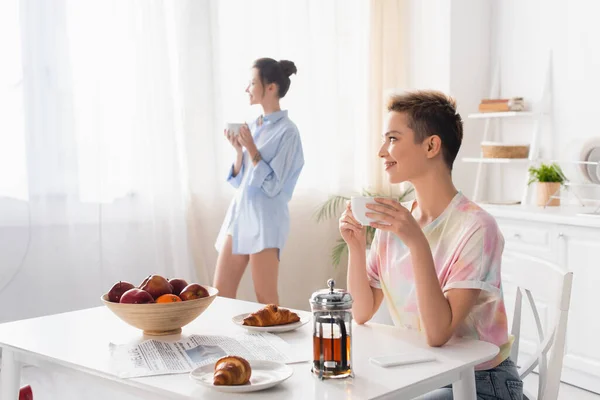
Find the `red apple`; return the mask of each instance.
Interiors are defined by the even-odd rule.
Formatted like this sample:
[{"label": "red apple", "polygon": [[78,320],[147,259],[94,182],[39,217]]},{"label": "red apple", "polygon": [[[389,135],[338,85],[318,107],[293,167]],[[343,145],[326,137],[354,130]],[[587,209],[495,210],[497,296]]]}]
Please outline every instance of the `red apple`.
[{"label": "red apple", "polygon": [[147,292],[143,290],[136,288],[132,288],[124,293],[121,297],[120,303],[135,304],[141,304],[154,303],[153,297]]},{"label": "red apple", "polygon": [[192,283],[185,287],[180,293],[179,297],[184,301],[208,297],[209,295],[208,291],[202,286],[196,283]]},{"label": "red apple", "polygon": [[163,277],[159,275],[151,275],[144,280],[140,286],[139,289],[143,290],[147,292],[155,299],[165,294],[173,294],[173,289],[170,283]]},{"label": "red apple", "polygon": [[25,385],[27,386],[21,387],[19,392],[19,396],[18,400],[33,400],[33,393],[30,385]]},{"label": "red apple", "polygon": [[119,303],[121,297],[124,293],[130,289],[135,288],[134,284],[124,281],[120,281],[115,283],[108,293],[108,300],[111,302]]},{"label": "red apple", "polygon": [[188,284],[184,279],[178,278],[173,278],[168,280],[168,281],[171,285],[173,289],[173,294],[178,295],[182,292],[182,291]]}]

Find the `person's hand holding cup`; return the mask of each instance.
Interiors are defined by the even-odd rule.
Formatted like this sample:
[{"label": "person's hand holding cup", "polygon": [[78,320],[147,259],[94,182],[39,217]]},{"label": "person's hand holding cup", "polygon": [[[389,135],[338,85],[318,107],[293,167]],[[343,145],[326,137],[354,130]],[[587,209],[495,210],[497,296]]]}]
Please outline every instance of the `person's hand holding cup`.
[{"label": "person's hand holding cup", "polygon": [[339,222],[339,228],[343,240],[347,243],[349,250],[356,249],[363,251],[366,249],[366,227],[357,220],[354,215],[351,201],[347,202],[346,209],[341,216]]},{"label": "person's hand holding cup", "polygon": [[242,145],[239,140],[239,135],[241,127],[247,125],[244,123],[228,123],[224,131],[224,135],[238,153],[242,153]]},{"label": "person's hand holding cup", "polygon": [[367,205],[378,205],[378,203],[375,199],[375,197],[367,196],[356,196],[351,198],[351,205],[353,212],[355,220],[359,222],[362,226],[371,226],[371,223],[383,223],[385,226],[385,223],[376,219],[371,218],[367,216],[367,213],[373,213],[373,210],[368,208]]}]

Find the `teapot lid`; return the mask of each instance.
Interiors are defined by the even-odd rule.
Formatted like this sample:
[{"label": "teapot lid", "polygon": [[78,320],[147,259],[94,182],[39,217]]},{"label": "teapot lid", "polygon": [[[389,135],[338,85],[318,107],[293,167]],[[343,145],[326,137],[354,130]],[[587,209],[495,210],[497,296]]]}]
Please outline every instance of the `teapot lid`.
[{"label": "teapot lid", "polygon": [[353,301],[351,294],[343,289],[334,289],[335,283],[333,279],[329,279],[327,283],[329,289],[320,290],[316,292],[311,296],[310,301],[313,310],[344,310],[351,309]]}]

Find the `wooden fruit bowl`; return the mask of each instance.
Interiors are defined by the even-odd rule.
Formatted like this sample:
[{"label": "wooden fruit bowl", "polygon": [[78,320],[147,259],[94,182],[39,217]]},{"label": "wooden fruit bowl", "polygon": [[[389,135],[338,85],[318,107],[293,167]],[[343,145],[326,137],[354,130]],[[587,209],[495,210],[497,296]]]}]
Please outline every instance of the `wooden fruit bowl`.
[{"label": "wooden fruit bowl", "polygon": [[143,330],[145,335],[168,335],[180,333],[182,327],[190,323],[205,311],[218,294],[218,290],[213,287],[202,285],[209,292],[209,296],[204,298],[179,302],[169,303],[135,304],[131,304],[115,303],[108,301],[108,294],[104,294],[101,298],[102,302],[116,315],[122,320],[130,325],[139,329]]}]

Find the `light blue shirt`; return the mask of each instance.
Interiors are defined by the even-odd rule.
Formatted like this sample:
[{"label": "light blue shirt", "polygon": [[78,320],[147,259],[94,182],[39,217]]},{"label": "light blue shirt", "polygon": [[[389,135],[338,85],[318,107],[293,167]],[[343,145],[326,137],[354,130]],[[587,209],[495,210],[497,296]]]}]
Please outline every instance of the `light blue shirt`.
[{"label": "light blue shirt", "polygon": [[278,111],[263,117],[262,125],[258,126],[258,120],[252,123],[249,127],[262,158],[255,167],[245,149],[243,153],[242,169],[234,178],[232,164],[227,181],[238,190],[229,207],[215,246],[220,252],[227,235],[232,235],[232,254],[254,254],[268,248],[283,249],[288,235],[290,222],[288,204],[292,196],[295,186],[304,164],[303,150],[299,132],[295,124],[288,118],[287,111]]}]

